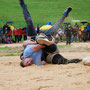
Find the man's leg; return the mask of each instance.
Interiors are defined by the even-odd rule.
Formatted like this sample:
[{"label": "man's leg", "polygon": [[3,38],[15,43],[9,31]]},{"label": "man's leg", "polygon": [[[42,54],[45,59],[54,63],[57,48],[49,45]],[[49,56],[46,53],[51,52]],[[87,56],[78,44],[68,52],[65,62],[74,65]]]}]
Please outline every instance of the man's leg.
[{"label": "man's leg", "polygon": [[50,55],[49,55],[46,57],[47,61],[47,63],[54,64],[65,64],[74,63],[78,63],[82,61],[81,59],[77,59],[79,58],[69,60],[63,57],[62,55],[58,54],[52,54]]},{"label": "man's leg", "polygon": [[77,42],[77,35],[75,35],[75,42]]},{"label": "man's leg", "polygon": [[66,35],[66,45],[68,45],[68,35]]},{"label": "man's leg", "polygon": [[62,17],[52,26],[54,27],[52,27],[48,30],[45,32],[45,35],[49,36],[53,35],[55,31],[57,31],[64,20],[68,15],[72,9],[70,6],[68,9],[67,7],[67,9],[64,13]]},{"label": "man's leg", "polygon": [[[34,28],[33,21],[32,20],[29,12],[26,5],[25,6],[24,0],[19,0],[21,6],[23,10],[23,14],[26,22],[27,24],[27,37],[36,36],[37,34]],[[29,39],[30,39],[30,38],[29,37]]]},{"label": "man's leg", "polygon": [[72,37],[72,43],[74,40],[74,34]]},{"label": "man's leg", "polygon": [[[51,40],[51,35],[54,36],[54,33],[57,32],[59,28],[64,20],[68,15],[69,13],[72,9],[70,6],[64,13],[62,17],[55,23],[53,27],[52,27],[44,33],[47,37],[48,35],[49,40]],[[36,39],[39,44],[51,45],[49,44],[52,44],[45,38],[39,38],[37,39]],[[46,40],[45,41],[45,39],[46,39]]]},{"label": "man's leg", "polygon": [[71,44],[71,36],[69,36],[69,44]]},{"label": "man's leg", "polygon": [[47,56],[46,61],[47,63],[54,64],[67,64],[68,63],[68,59],[64,58],[62,55],[55,53],[57,54],[52,54]]},{"label": "man's leg", "polygon": [[90,41],[90,30],[89,32],[89,37],[88,35]]},{"label": "man's leg", "polygon": [[15,37],[15,44],[17,40],[16,39],[16,34]]}]

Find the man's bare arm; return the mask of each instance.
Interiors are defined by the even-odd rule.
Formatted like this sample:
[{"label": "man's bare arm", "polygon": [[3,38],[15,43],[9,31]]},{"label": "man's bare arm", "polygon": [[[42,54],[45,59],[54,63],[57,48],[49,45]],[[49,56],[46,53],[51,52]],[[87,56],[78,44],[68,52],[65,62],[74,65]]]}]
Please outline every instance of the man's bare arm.
[{"label": "man's bare arm", "polygon": [[34,51],[37,51],[45,47],[45,46],[38,44],[31,47]]},{"label": "man's bare arm", "polygon": [[27,40],[23,42],[24,47],[26,47],[28,45],[32,44],[36,44],[36,42],[34,41]]}]

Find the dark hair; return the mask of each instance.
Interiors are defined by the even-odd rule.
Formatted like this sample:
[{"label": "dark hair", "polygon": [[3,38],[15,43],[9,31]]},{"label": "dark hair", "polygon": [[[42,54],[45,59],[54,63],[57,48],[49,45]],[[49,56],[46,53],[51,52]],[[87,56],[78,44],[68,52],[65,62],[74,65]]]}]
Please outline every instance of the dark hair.
[{"label": "dark hair", "polygon": [[21,53],[20,58],[20,60],[23,55],[23,53]]},{"label": "dark hair", "polygon": [[24,68],[25,67],[23,63],[23,61],[21,61],[20,64],[20,66]]}]

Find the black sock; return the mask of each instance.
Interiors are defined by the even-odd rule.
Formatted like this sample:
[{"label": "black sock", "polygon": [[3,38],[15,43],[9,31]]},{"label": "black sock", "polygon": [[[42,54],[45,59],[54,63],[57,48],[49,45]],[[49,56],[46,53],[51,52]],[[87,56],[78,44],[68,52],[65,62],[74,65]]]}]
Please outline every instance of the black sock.
[{"label": "black sock", "polygon": [[67,63],[78,63],[82,61],[81,59],[72,59],[67,61],[69,62]]}]

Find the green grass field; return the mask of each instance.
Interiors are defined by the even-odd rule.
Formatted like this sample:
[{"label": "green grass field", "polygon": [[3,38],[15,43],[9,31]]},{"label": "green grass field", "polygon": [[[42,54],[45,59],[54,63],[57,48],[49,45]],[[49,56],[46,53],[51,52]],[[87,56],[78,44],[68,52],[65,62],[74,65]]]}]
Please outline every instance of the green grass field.
[{"label": "green grass field", "polygon": [[[89,12],[90,6],[90,0],[24,0],[27,5],[32,17],[34,24],[34,25],[39,24],[40,26],[46,24],[46,22],[51,21],[54,23],[62,16],[63,12],[68,6],[72,6],[73,9],[68,18],[67,17],[65,21],[69,21],[70,22],[71,20],[76,18],[82,20],[88,20],[86,21],[90,20],[90,10]],[[8,21],[14,21],[13,27],[14,25],[17,29],[18,28],[21,26],[23,27],[27,25],[26,24],[24,20],[23,13],[22,15],[22,10],[19,4],[18,0],[0,0],[0,27],[1,27]]]}]

